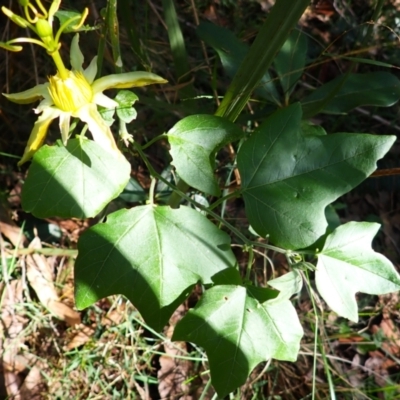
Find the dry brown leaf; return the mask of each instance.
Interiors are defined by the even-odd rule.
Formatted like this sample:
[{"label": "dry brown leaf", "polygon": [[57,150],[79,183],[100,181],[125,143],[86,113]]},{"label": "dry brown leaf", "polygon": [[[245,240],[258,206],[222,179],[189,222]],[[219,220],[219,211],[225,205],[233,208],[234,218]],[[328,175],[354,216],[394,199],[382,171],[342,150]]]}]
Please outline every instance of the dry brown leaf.
[{"label": "dry brown leaf", "polygon": [[[35,254],[27,256],[27,277],[30,284],[35,291],[40,301],[53,315],[62,320],[65,320],[69,325],[73,326],[81,323],[80,314],[67,305],[61,302],[54,285],[52,271],[46,259],[43,255]],[[39,238],[35,238],[28,247],[31,248],[41,248],[41,244]]]},{"label": "dry brown leaf", "polygon": [[22,233],[20,228],[18,226],[14,226],[7,223],[1,222],[0,223],[0,233],[6,237],[15,247],[23,247],[23,243],[25,239],[25,237]]},{"label": "dry brown leaf", "polygon": [[20,396],[21,400],[38,400],[43,399],[42,394],[45,388],[42,379],[40,369],[34,365],[30,370],[23,383],[20,389]]},{"label": "dry brown leaf", "polygon": [[108,312],[101,320],[101,325],[107,327],[120,324],[124,317],[124,312],[125,306],[126,305],[122,304],[121,305],[114,309]]},{"label": "dry brown leaf", "polygon": [[374,334],[381,330],[385,339],[381,346],[383,350],[392,355],[396,356],[400,354],[400,331],[395,325],[391,319],[387,318],[383,318],[379,326],[375,325],[372,326],[371,329]]},{"label": "dry brown leaf", "polygon": [[[186,342],[167,342],[164,344],[165,356],[161,356],[159,360],[160,368],[157,373],[159,382],[158,389],[161,399],[173,399],[188,400],[192,399],[192,396],[188,395],[189,389],[188,385],[183,383],[188,379],[191,365],[189,361],[176,358],[177,356],[181,356],[187,354]],[[171,317],[169,327],[165,330],[165,334],[169,340],[172,336],[174,328],[177,323],[183,316],[185,312],[185,308],[182,304],[174,313]]]},{"label": "dry brown leaf", "polygon": [[389,381],[389,374],[387,369],[391,366],[390,363],[394,364],[393,360],[390,360],[381,353],[379,350],[369,352],[370,358],[367,359],[365,363],[365,367],[369,370],[374,372],[373,376],[376,383],[378,386],[383,387],[387,385]]},{"label": "dry brown leaf", "polygon": [[21,346],[21,340],[20,335],[24,326],[24,319],[14,311],[17,309],[16,305],[23,302],[23,288],[21,280],[13,280],[4,286],[3,299],[1,309],[1,323],[0,328],[1,332],[0,341],[1,339],[2,364],[4,375],[4,383],[8,396],[16,400],[21,400],[19,393],[19,388],[22,382],[16,369],[18,362],[18,353]]},{"label": "dry brown leaf", "polygon": [[71,350],[81,346],[88,342],[93,336],[96,330],[90,327],[86,326],[82,327],[78,326],[79,331],[73,336],[71,340],[66,346],[66,350],[70,351]]}]

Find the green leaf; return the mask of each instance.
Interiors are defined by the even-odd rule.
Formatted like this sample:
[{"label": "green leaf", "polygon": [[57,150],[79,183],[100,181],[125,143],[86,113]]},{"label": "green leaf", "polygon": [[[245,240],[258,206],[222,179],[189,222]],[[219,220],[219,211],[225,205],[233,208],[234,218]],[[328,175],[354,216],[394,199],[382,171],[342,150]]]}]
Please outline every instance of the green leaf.
[{"label": "green leaf", "polygon": [[[202,22],[198,27],[196,31],[197,35],[217,52],[221,60],[224,69],[230,78],[234,77],[241,64],[247,55],[249,50],[249,46],[241,41],[229,30],[220,26],[207,22]],[[256,90],[256,94],[272,103],[279,104],[279,95],[269,74],[265,73],[261,80],[259,86]]]},{"label": "green leaf", "polygon": [[[346,113],[359,106],[370,106],[389,107],[396,103],[400,98],[400,80],[394,75],[387,72],[372,72],[363,74],[350,74],[346,81],[338,92],[329,103],[325,106],[321,112],[337,114]],[[333,90],[336,85],[340,84],[343,77],[340,76],[318,88],[308,96],[303,99],[302,103],[304,118],[306,119],[315,114],[314,110],[319,109],[319,104],[321,104],[329,93]]]},{"label": "green leaf", "polygon": [[273,243],[284,248],[293,249],[304,248],[314,243],[326,231],[327,223],[324,212],[326,206],[367,178],[376,169],[376,163],[389,149],[395,140],[394,136],[378,136],[363,134],[340,133],[325,135],[318,131],[313,135],[310,129],[303,135],[301,122],[302,114],[300,105],[297,103],[275,113],[264,122],[242,146],[238,153],[238,166],[242,179],[242,190],[248,219],[254,230],[261,236],[269,236]]},{"label": "green leaf", "polygon": [[185,118],[177,123],[168,133],[168,137],[171,147],[170,153],[173,158],[173,162],[180,177],[191,186],[199,190],[216,196],[220,194],[218,183],[214,176],[215,160],[216,152],[228,143],[235,141],[243,137],[243,132],[240,128],[224,118],[211,115],[193,115]]},{"label": "green leaf", "polygon": [[296,270],[293,270],[279,277],[272,280],[268,281],[268,285],[269,285],[280,292],[277,298],[278,300],[285,299],[290,299],[291,296],[300,292],[303,285],[303,281],[300,272]]},{"label": "green leaf", "polygon": [[131,177],[128,182],[126,186],[122,192],[118,197],[125,201],[131,203],[143,202],[143,201],[147,200],[148,197],[146,192],[137,180]]},{"label": "green leaf", "polygon": [[357,291],[375,295],[384,294],[400,290],[400,276],[388,259],[371,248],[371,242],[380,228],[380,224],[363,222],[349,222],[337,228],[333,233],[328,236],[324,247],[318,255],[318,261],[315,276],[318,291],[331,309],[341,316],[356,322],[358,321],[358,310],[355,295]]},{"label": "green leaf", "polygon": [[240,283],[240,275],[235,267],[236,261],[230,247],[230,237],[219,229],[205,217],[193,209],[182,206],[178,209],[162,206],[147,205],[136,207],[130,210],[121,210],[107,216],[107,222],[96,225],[85,232],[80,238],[78,244],[79,254],[75,264],[76,304],[79,309],[85,308],[102,298],[115,294],[124,294],[140,312],[147,323],[155,329],[161,329],[168,320],[177,306],[189,293],[193,285],[200,281],[204,284],[213,284],[224,278],[231,283]]},{"label": "green leaf", "polygon": [[114,100],[120,105],[116,109],[117,114],[120,119],[126,123],[129,123],[137,117],[137,111],[132,107],[134,103],[138,100],[138,96],[131,91],[127,90],[120,90]]},{"label": "green leaf", "polygon": [[293,29],[306,9],[310,4],[310,0],[277,0],[271,9],[251,46],[248,54],[243,61],[228,88],[224,97],[215,114],[216,115],[225,117],[232,121],[235,121],[248,102],[252,93],[259,85],[272,63],[276,55],[283,45]]},{"label": "green leaf", "polygon": [[299,30],[293,30],[277,55],[274,60],[274,65],[282,87],[286,99],[288,99],[295,87],[297,82],[302,76],[306,58],[307,48],[307,40],[305,35]]},{"label": "green leaf", "polygon": [[82,32],[91,31],[97,29],[97,27],[92,27],[89,25],[83,25],[78,29],[74,29],[74,27],[78,24],[80,19],[82,15],[83,14],[78,12],[72,11],[62,10],[58,10],[55,14],[55,16],[59,19],[60,25],[62,25],[72,18],[79,17],[79,19],[77,18],[68,24],[67,28],[64,31],[64,33],[75,32]]},{"label": "green leaf", "polygon": [[88,218],[96,216],[108,203],[120,194],[128,182],[131,168],[129,163],[122,155],[118,158],[93,141],[81,137],[77,139],[69,140],[66,147],[59,142],[54,146],[43,146],[35,154],[22,190],[22,205],[25,211],[30,212],[38,218],[45,218],[57,216],[64,218]]},{"label": "green leaf", "polygon": [[275,301],[269,301],[277,295],[273,290],[262,288],[237,286],[233,285],[223,285],[213,287],[205,292],[199,302],[176,326],[172,340],[190,341],[205,348],[209,361],[212,383],[220,398],[222,398],[244,383],[251,372],[257,364],[271,358],[282,360],[295,361],[297,356],[303,331],[294,308],[289,300]]}]

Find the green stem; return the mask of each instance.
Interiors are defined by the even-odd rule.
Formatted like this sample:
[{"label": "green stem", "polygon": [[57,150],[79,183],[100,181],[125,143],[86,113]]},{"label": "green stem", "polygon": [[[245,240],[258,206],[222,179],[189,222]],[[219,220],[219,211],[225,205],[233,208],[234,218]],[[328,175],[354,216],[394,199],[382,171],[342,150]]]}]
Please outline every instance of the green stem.
[{"label": "green stem", "polygon": [[222,203],[232,198],[236,198],[240,195],[240,191],[233,191],[224,196],[220,198],[209,206],[208,208],[211,210],[215,208],[221,204]]},{"label": "green stem", "polygon": [[247,248],[249,255],[247,265],[246,276],[246,280],[248,281],[250,280],[250,276],[253,263],[254,259],[254,252],[252,247],[248,247],[248,250]]},{"label": "green stem", "polygon": [[319,325],[318,314],[314,298],[310,280],[309,279],[308,271],[305,271],[303,277],[304,277],[307,284],[307,287],[312,304],[315,316],[314,342],[313,363],[313,368],[312,391],[312,400],[315,400],[316,386],[317,364],[317,355],[318,333],[318,327]]},{"label": "green stem", "polygon": [[157,141],[168,137],[168,135],[164,133],[164,134],[159,135],[152,139],[148,142],[142,146],[141,145],[142,150],[146,149],[147,148]]},{"label": "green stem", "polygon": [[41,41],[36,39],[30,38],[21,37],[19,38],[13,39],[7,42],[6,43],[6,44],[21,43],[32,43],[40,46],[46,49],[47,51],[47,46]]},{"label": "green stem", "polygon": [[58,50],[52,53],[51,52],[51,57],[52,57],[60,76],[63,80],[68,78],[69,74],[68,75],[68,70],[66,69],[59,52]]},{"label": "green stem", "polygon": [[149,203],[152,205],[154,205],[154,196],[156,184],[157,181],[155,177],[153,177],[151,181],[149,193]]},{"label": "green stem", "polygon": [[[312,400],[315,400],[316,386],[317,364],[317,350],[319,341],[319,337],[318,333],[319,329],[319,323],[318,310],[315,302],[314,295],[314,291],[312,288],[311,283],[308,272],[306,269],[303,276],[307,284],[307,288],[311,300],[315,318],[314,343],[313,370],[312,393]],[[329,366],[327,360],[324,347],[320,343],[321,355],[322,355],[325,372],[327,377],[330,394],[329,399],[336,400],[335,392],[331,374],[329,370]]]}]

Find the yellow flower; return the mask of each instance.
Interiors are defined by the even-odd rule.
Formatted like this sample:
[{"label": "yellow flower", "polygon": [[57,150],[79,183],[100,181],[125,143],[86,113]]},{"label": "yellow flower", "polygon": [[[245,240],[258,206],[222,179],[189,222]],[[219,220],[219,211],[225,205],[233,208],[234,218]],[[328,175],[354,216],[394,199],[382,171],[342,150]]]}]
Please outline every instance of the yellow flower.
[{"label": "yellow flower", "polygon": [[71,43],[70,59],[72,70],[67,72],[66,77],[62,78],[59,72],[54,76],[49,77],[49,82],[19,93],[11,94],[4,94],[9,100],[21,104],[25,104],[40,100],[42,100],[35,110],[36,114],[41,114],[34,125],[22,158],[17,165],[20,165],[29,160],[42,145],[44,141],[50,124],[54,119],[59,118],[59,123],[62,139],[65,145],[69,137],[70,123],[71,117],[78,118],[88,125],[94,141],[119,157],[121,154],[109,127],[103,119],[97,109],[97,105],[110,109],[116,108],[118,103],[103,94],[104,90],[114,88],[119,89],[143,86],[151,84],[167,83],[167,81],[159,76],[148,72],[133,72],[110,75],[94,80],[97,73],[97,55],[84,71],[82,67],[84,58],[79,46],[79,37],[77,33]]}]

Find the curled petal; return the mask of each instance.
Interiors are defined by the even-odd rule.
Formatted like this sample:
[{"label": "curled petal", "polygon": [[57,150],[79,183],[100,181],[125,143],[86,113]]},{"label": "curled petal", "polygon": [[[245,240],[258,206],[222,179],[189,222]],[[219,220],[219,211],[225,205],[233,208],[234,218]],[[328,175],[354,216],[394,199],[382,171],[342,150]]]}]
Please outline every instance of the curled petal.
[{"label": "curled petal", "polygon": [[60,114],[59,126],[60,128],[62,140],[64,145],[66,145],[69,137],[70,124],[70,120],[71,116],[70,113],[65,113],[65,112]]},{"label": "curled petal", "polygon": [[34,154],[42,145],[45,139],[49,126],[53,119],[57,118],[60,114],[60,110],[50,107],[43,111],[43,113],[38,119],[35,123],[33,129],[31,133],[26,147],[22,158],[18,163],[19,166],[31,159]]},{"label": "curled petal", "polygon": [[74,70],[83,72],[82,66],[84,61],[84,57],[80,49],[79,44],[79,35],[78,33],[74,35],[74,36],[71,43],[70,56],[70,61],[71,65]]},{"label": "curled petal", "polygon": [[32,88],[22,92],[11,94],[3,94],[7,99],[13,102],[20,104],[28,104],[44,98],[48,97],[48,83],[40,84]]},{"label": "curled petal", "polygon": [[95,142],[96,142],[108,151],[119,156],[123,156],[117,146],[114,138],[109,127],[105,122],[99,113],[95,104],[88,104],[72,115],[78,118],[84,122],[88,124],[88,128],[92,135]]},{"label": "curled petal", "polygon": [[135,87],[139,87],[148,85],[153,84],[161,84],[169,82],[161,77],[155,74],[147,72],[139,71],[126,73],[109,75],[95,80],[92,86],[93,91],[95,94],[111,88],[121,89]]},{"label": "curled petal", "polygon": [[59,8],[61,4],[61,0],[53,0],[48,12],[49,15],[48,18],[49,23],[52,24],[54,15],[55,15]]},{"label": "curled petal", "polygon": [[38,114],[42,113],[44,110],[45,109],[49,107],[54,105],[54,103],[50,96],[51,95],[46,95],[46,96],[39,104],[34,110],[35,113]]},{"label": "curled petal", "polygon": [[97,56],[95,56],[92,60],[88,67],[85,69],[83,73],[86,79],[89,83],[90,84],[92,84],[96,76],[97,72]]},{"label": "curled petal", "polygon": [[113,109],[117,107],[118,107],[119,104],[114,100],[110,98],[102,93],[98,93],[94,95],[93,100],[94,103],[103,107],[107,109]]},{"label": "curled petal", "polygon": [[22,46],[14,45],[13,45],[9,43],[4,42],[0,42],[0,48],[2,48],[6,50],[14,52],[18,52],[22,50],[23,48]]}]

